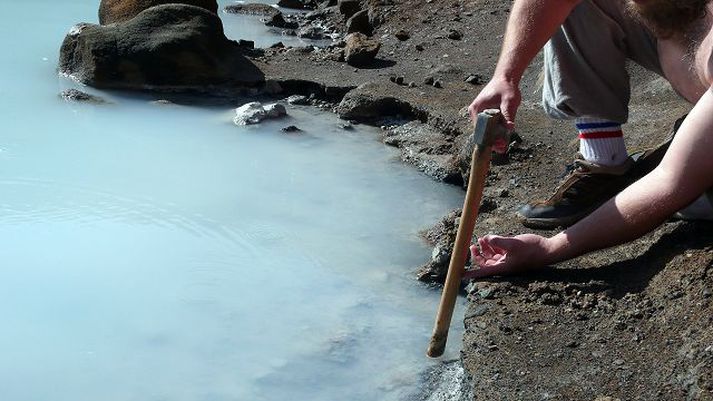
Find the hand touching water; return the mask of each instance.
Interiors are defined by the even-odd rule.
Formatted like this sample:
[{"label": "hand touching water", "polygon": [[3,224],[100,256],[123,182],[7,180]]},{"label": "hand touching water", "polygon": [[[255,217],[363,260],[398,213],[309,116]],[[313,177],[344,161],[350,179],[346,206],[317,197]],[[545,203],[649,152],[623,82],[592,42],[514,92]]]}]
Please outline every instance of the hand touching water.
[{"label": "hand touching water", "polygon": [[471,245],[471,260],[473,265],[478,267],[465,272],[464,279],[480,278],[499,275],[507,275],[519,273],[546,265],[551,258],[551,248],[547,238],[532,234],[526,234],[513,237],[507,237],[488,235],[479,239],[477,245]]}]

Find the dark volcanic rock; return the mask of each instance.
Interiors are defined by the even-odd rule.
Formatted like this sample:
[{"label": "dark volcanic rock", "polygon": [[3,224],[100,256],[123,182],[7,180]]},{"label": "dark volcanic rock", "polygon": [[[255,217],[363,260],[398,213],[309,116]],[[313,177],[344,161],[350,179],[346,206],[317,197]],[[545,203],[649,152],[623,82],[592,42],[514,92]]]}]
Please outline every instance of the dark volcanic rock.
[{"label": "dark volcanic rock", "polygon": [[419,121],[414,121],[387,131],[383,139],[385,144],[399,148],[401,152],[401,159],[405,162],[412,164],[427,175],[439,181],[450,182],[456,182],[460,180],[460,171],[455,162],[452,153],[452,141],[441,131]]},{"label": "dark volcanic rock", "polygon": [[393,97],[375,95],[371,89],[374,83],[366,83],[347,93],[335,110],[341,118],[346,120],[364,122],[373,122],[389,116],[401,116],[412,119],[417,117],[418,112],[409,104]]},{"label": "dark volcanic rock", "polygon": [[394,35],[397,39],[401,41],[405,41],[409,39],[410,38],[410,34],[406,31],[402,29],[402,30],[397,31]]},{"label": "dark volcanic rock", "polygon": [[300,25],[294,21],[289,21],[285,20],[284,15],[279,11],[271,16],[269,16],[265,21],[265,25],[270,26],[287,29],[297,29]]},{"label": "dark volcanic rock", "polygon": [[282,14],[279,10],[267,4],[257,3],[247,3],[243,4],[235,4],[227,5],[223,10],[228,13],[238,14],[253,15],[271,17],[277,14]]},{"label": "dark volcanic rock", "polygon": [[302,132],[302,129],[298,128],[297,126],[291,125],[290,126],[284,127],[280,130],[283,132],[287,133],[291,133]]},{"label": "dark volcanic rock", "polygon": [[312,1],[296,0],[279,0],[277,4],[280,7],[295,9],[310,9],[314,8],[314,4]]},{"label": "dark volcanic rock", "polygon": [[191,5],[203,8],[217,15],[218,7],[216,0],[101,0],[99,8],[99,22],[103,25],[130,20],[143,11],[149,8],[160,5],[172,3],[177,3]]},{"label": "dark volcanic rock", "polygon": [[361,3],[357,0],[339,0],[338,5],[340,13],[343,15],[345,20],[350,18],[362,9]]},{"label": "dark volcanic rock", "polygon": [[89,103],[96,104],[104,104],[108,102],[101,97],[89,94],[76,89],[69,89],[61,92],[59,96],[63,99],[68,101]]},{"label": "dark volcanic rock", "polygon": [[171,4],[153,7],[144,11],[130,21],[104,26],[89,24],[80,24],[72,28],[62,44],[59,65],[60,72],[74,77],[85,84],[101,88],[171,90],[204,90],[211,86],[233,87],[256,86],[264,82],[264,76],[254,64],[244,57],[237,43],[226,38],[219,17],[215,14],[198,7],[179,4]]},{"label": "dark volcanic rock", "polygon": [[463,35],[460,31],[453,29],[451,29],[448,34],[448,38],[454,40],[461,40],[463,36]]},{"label": "dark volcanic rock", "polygon": [[380,42],[374,39],[370,39],[365,35],[361,33],[350,33],[345,39],[346,44],[345,51],[345,59],[348,64],[354,66],[365,66],[371,64],[375,58],[381,46]]},{"label": "dark volcanic rock", "polygon": [[348,33],[358,32],[370,36],[373,29],[369,18],[369,14],[367,10],[363,10],[356,13],[347,21],[346,25]]}]

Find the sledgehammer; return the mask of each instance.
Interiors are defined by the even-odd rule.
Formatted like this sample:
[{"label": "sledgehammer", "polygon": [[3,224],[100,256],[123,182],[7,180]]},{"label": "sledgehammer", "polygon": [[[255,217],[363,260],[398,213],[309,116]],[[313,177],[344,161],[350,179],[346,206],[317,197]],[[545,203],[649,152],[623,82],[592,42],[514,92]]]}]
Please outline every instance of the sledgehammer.
[{"label": "sledgehammer", "polygon": [[465,265],[470,244],[481,201],[486,178],[491,160],[493,145],[499,140],[509,141],[509,131],[505,128],[500,110],[494,109],[488,109],[478,114],[473,135],[475,146],[473,151],[469,179],[460,222],[437,315],[434,329],[427,352],[428,356],[434,358],[439,357],[444,353],[450,324]]}]

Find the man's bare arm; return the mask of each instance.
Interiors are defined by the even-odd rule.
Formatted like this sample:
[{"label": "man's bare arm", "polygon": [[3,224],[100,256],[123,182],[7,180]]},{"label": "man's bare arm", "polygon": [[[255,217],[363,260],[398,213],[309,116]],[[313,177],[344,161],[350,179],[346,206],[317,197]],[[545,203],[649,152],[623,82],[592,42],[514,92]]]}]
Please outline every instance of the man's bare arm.
[{"label": "man's bare arm", "polygon": [[582,0],[515,0],[506,30],[500,56],[495,71],[494,77],[507,80],[518,85],[525,70],[532,60],[563,23],[572,10]]},{"label": "man's bare arm", "polygon": [[713,89],[709,89],[700,99],[682,125],[660,165],[652,172],[625,190],[582,221],[550,239],[553,245],[552,262],[563,260],[591,251],[623,243],[637,238],[659,225],[674,213],[689,204],[713,185],[713,113]]},{"label": "man's bare arm", "polygon": [[674,213],[689,204],[713,185],[713,89],[709,89],[703,95],[683,123],[660,165],[649,174],[632,185],[587,217],[568,229],[550,238],[529,234],[514,237],[486,236],[479,240],[480,248],[472,248],[473,259],[480,268],[467,272],[465,278],[475,278],[516,273],[569,259],[596,250],[631,241],[653,229]]},{"label": "man's bare arm", "polygon": [[469,108],[470,115],[475,120],[475,116],[481,111],[488,108],[500,108],[510,128],[514,127],[515,116],[520,103],[519,83],[526,68],[575,7],[582,0],[515,0],[512,9],[507,25],[500,56],[493,77],[472,103]]}]

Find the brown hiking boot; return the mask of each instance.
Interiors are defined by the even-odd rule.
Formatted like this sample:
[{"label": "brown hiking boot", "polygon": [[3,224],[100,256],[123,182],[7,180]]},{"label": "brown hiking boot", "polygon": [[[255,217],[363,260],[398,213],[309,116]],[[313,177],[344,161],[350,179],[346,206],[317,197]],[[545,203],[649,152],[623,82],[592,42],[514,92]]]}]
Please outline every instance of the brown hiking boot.
[{"label": "brown hiking boot", "polygon": [[580,155],[573,163],[568,174],[556,189],[554,194],[548,199],[523,206],[518,212],[523,225],[530,228],[549,229],[560,227],[568,227],[588,215],[629,185],[637,179],[633,173],[634,160],[630,158],[620,166],[603,166],[583,160]]},{"label": "brown hiking boot", "polygon": [[676,120],[671,134],[662,142],[654,147],[633,153],[623,165],[611,167],[598,165],[584,160],[579,155],[572,165],[568,174],[549,199],[544,201],[538,201],[524,206],[517,212],[524,226],[531,228],[550,229],[570,226],[588,215],[628,186],[656,168],[665,154],[676,132],[686,116]]}]

